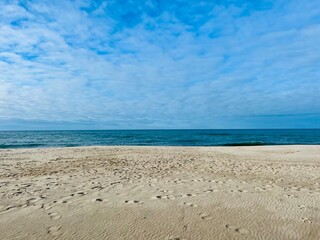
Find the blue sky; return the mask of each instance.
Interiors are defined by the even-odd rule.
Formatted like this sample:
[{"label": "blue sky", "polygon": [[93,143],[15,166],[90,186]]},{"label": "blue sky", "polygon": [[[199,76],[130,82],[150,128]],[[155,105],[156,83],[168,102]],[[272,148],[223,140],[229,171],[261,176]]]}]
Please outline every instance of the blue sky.
[{"label": "blue sky", "polygon": [[17,129],[82,129],[191,128],[320,128],[320,2],[316,0],[275,0],[265,1],[225,0],[197,1],[169,0],[147,1],[110,0],[106,1],[62,0],[0,0],[0,130]]}]

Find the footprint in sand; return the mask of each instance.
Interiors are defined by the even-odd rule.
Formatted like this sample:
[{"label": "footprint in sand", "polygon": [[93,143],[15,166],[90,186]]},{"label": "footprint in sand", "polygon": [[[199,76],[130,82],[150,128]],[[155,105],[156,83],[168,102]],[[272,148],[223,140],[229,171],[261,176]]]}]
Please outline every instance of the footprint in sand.
[{"label": "footprint in sand", "polygon": [[34,204],[41,200],[41,198],[31,198],[27,200],[26,199],[26,203],[29,205]]},{"label": "footprint in sand", "polygon": [[97,189],[100,190],[105,189],[101,186],[95,186],[90,188],[93,190]]},{"label": "footprint in sand", "polygon": [[206,213],[201,213],[200,216],[203,220],[209,220],[213,218],[208,214]]},{"label": "footprint in sand", "polygon": [[168,199],[173,200],[176,198],[174,196],[170,195],[158,195],[151,198],[154,199]]},{"label": "footprint in sand", "polygon": [[287,197],[294,198],[298,198],[298,196],[291,194],[287,194]]},{"label": "footprint in sand", "polygon": [[215,183],[221,184],[225,184],[227,182],[223,181],[215,181]]},{"label": "footprint in sand", "polygon": [[187,197],[194,197],[198,195],[194,193],[187,193],[189,194],[185,194],[181,195],[182,198]]},{"label": "footprint in sand", "polygon": [[159,191],[163,193],[167,193],[169,191],[164,189],[159,189]]},{"label": "footprint in sand", "polygon": [[205,193],[211,193],[215,191],[214,189],[208,189],[203,191]]},{"label": "footprint in sand", "polygon": [[76,196],[84,196],[88,193],[86,192],[77,192],[70,195],[73,197]]},{"label": "footprint in sand", "polygon": [[309,224],[313,222],[308,218],[302,218],[301,220],[305,223],[309,223]]},{"label": "footprint in sand", "polygon": [[179,237],[175,237],[171,236],[165,239],[170,240],[185,240]]},{"label": "footprint in sand", "polygon": [[57,220],[61,218],[61,215],[58,213],[53,212],[48,214],[51,218],[52,219]]},{"label": "footprint in sand", "polygon": [[161,199],[165,196],[158,195],[153,197],[151,198],[153,199]]},{"label": "footprint in sand", "polygon": [[45,210],[50,210],[52,207],[50,205],[46,204],[42,204],[41,208]]},{"label": "footprint in sand", "polygon": [[72,202],[70,199],[72,198],[70,198],[66,197],[68,198],[63,198],[57,201],[52,202],[54,203],[63,204],[68,204]]},{"label": "footprint in sand", "polygon": [[243,193],[249,192],[246,190],[239,189],[238,192]]},{"label": "footprint in sand", "polygon": [[23,193],[20,191],[18,191],[13,193],[10,195],[17,196],[21,194]]},{"label": "footprint in sand", "polygon": [[184,202],[183,204],[189,207],[198,207],[199,205],[192,203],[188,202]]},{"label": "footprint in sand", "polygon": [[134,204],[132,203],[137,204],[143,204],[144,202],[137,200],[126,200],[125,203]]},{"label": "footprint in sand", "polygon": [[104,199],[100,198],[96,198],[91,200],[93,202],[101,202],[106,201]]},{"label": "footprint in sand", "polygon": [[194,182],[204,182],[204,180],[202,179],[194,179],[190,181]]},{"label": "footprint in sand", "polygon": [[306,209],[306,206],[302,205],[298,205],[298,206],[302,211],[302,209]]},{"label": "footprint in sand", "polygon": [[238,226],[228,224],[227,223],[226,228],[238,233],[242,234],[246,234],[250,232],[246,229],[237,227]]},{"label": "footprint in sand", "polygon": [[49,227],[47,233],[48,231],[48,234],[55,236],[59,235],[60,233],[61,226],[51,226]]},{"label": "footprint in sand", "polygon": [[174,180],[174,183],[177,184],[184,183],[184,181],[180,180]]}]

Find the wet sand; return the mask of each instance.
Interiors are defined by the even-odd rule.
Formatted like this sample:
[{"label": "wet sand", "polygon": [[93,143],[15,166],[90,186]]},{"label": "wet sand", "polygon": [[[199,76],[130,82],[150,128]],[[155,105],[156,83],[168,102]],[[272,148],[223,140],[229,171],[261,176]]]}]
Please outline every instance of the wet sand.
[{"label": "wet sand", "polygon": [[0,150],[0,239],[181,239],[320,239],[320,146],[265,146],[263,147],[92,147]]}]

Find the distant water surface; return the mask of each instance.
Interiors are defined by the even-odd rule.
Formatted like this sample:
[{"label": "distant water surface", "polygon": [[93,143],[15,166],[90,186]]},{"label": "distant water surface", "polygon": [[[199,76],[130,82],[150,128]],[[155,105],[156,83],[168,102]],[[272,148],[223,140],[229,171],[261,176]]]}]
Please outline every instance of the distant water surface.
[{"label": "distant water surface", "polygon": [[315,145],[320,144],[320,129],[297,129],[295,130],[291,129],[289,130],[98,130],[76,131],[0,131],[0,148],[24,148],[47,147],[61,147],[84,146],[108,146],[113,145],[164,146],[244,146],[267,145],[294,145],[298,144]]}]

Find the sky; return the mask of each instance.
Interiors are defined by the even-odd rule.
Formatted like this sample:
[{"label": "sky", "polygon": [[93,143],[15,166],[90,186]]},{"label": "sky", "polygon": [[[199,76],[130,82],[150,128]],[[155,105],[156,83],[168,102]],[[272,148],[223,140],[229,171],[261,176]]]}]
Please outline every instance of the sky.
[{"label": "sky", "polygon": [[167,129],[210,128],[214,129],[255,128],[320,128],[320,0],[213,0],[209,1],[171,0],[109,0],[105,1],[63,0],[0,0],[0,130],[59,129]]}]

